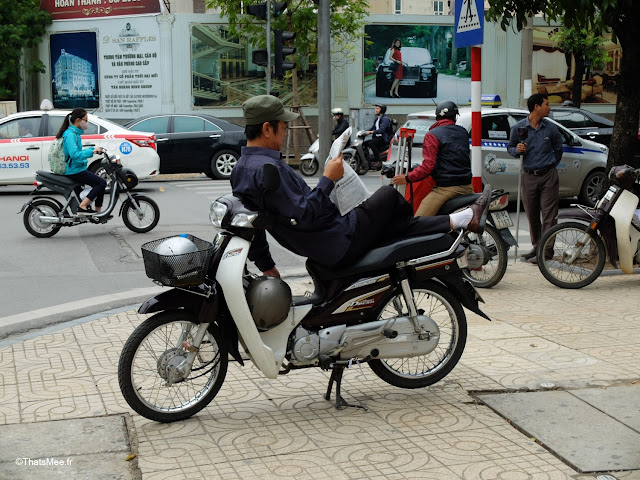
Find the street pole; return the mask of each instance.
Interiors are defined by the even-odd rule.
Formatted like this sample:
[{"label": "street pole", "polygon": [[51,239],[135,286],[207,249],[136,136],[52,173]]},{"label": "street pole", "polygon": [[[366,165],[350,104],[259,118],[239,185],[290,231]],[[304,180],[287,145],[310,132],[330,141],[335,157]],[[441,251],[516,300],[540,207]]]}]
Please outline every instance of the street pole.
[{"label": "street pole", "polygon": [[266,78],[266,94],[269,95],[271,94],[271,74],[272,70],[271,65],[271,0],[266,0],[266,45],[267,55]]},{"label": "street pole", "polygon": [[331,91],[330,52],[330,0],[319,0],[318,9],[318,53],[317,86],[319,146],[318,159],[320,163],[319,175],[322,175],[324,168],[324,162],[327,158],[329,154],[331,138],[331,119],[330,115]]}]

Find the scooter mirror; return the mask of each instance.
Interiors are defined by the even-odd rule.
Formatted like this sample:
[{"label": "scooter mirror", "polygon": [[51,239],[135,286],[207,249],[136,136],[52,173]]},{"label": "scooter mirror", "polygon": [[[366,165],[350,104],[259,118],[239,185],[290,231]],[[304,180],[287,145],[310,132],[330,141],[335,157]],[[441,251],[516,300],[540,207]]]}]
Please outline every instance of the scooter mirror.
[{"label": "scooter mirror", "polygon": [[266,163],[263,167],[263,184],[266,190],[270,190],[273,191],[277,190],[280,186],[281,181],[278,169],[274,164],[270,163]]}]

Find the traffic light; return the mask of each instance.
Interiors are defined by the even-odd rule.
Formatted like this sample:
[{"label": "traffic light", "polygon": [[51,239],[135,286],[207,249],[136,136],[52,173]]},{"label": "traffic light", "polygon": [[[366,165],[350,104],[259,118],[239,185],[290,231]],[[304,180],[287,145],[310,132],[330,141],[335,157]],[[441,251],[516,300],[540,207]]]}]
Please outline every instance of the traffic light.
[{"label": "traffic light", "polygon": [[274,47],[275,63],[274,76],[277,78],[284,78],[284,71],[293,69],[297,65],[293,62],[285,61],[287,56],[291,55],[296,52],[296,48],[292,47],[289,47],[287,43],[295,38],[295,32],[284,31],[280,30],[274,30]]},{"label": "traffic light", "polygon": [[289,4],[286,2],[273,2],[273,17],[276,18],[283,14]]},{"label": "traffic light", "polygon": [[248,5],[246,8],[246,13],[250,15],[254,16],[262,20],[266,20],[267,16],[267,3],[263,1],[263,3],[255,5]]},{"label": "traffic light", "polygon": [[257,65],[266,67],[268,64],[268,51],[265,49],[257,49],[252,52],[252,63],[256,64]]}]

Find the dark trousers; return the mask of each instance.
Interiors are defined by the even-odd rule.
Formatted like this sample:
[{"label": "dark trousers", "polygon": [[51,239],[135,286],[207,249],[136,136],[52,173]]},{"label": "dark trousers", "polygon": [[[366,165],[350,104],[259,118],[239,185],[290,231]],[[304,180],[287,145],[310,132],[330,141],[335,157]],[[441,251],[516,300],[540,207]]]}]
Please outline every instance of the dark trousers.
[{"label": "dark trousers", "polygon": [[372,156],[369,161],[371,162],[379,161],[380,152],[386,148],[387,144],[382,137],[373,137],[372,139],[365,141],[363,145],[366,148],[370,148],[372,152]]},{"label": "dark trousers", "polygon": [[69,178],[77,182],[91,186],[92,188],[87,196],[91,201],[95,201],[95,207],[102,207],[104,194],[107,184],[105,180],[97,175],[87,170],[74,174],[68,175]]},{"label": "dark trousers", "polygon": [[380,188],[370,197],[355,209],[357,219],[357,223],[351,244],[343,258],[337,266],[349,264],[377,245],[389,240],[439,233],[445,233],[451,231],[449,215],[426,217],[414,217],[412,207],[399,192],[391,186],[385,186]]},{"label": "dark trousers", "polygon": [[543,232],[556,225],[559,205],[559,181],[557,168],[553,168],[543,175],[537,176],[526,173],[522,173],[522,198],[529,225],[531,242],[535,250]]}]

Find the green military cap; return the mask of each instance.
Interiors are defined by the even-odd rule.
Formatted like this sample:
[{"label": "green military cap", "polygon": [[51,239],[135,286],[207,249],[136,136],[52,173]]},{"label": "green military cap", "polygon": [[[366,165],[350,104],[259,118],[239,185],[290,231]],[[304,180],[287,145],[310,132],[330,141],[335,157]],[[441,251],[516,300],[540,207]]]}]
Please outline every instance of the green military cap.
[{"label": "green military cap", "polygon": [[251,98],[245,101],[242,106],[243,108],[244,118],[247,125],[257,125],[274,120],[279,121],[291,121],[299,117],[299,114],[289,111],[285,111],[284,105],[278,98],[271,95],[260,95]]}]

